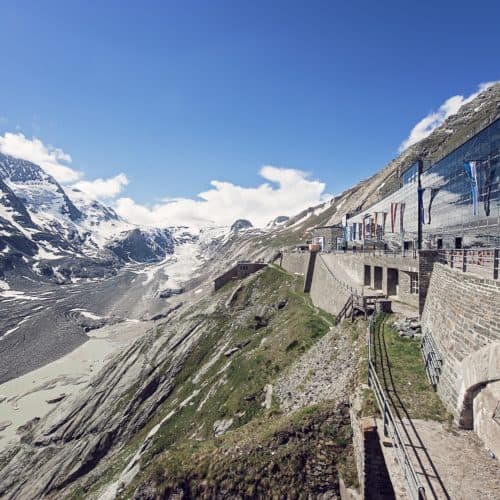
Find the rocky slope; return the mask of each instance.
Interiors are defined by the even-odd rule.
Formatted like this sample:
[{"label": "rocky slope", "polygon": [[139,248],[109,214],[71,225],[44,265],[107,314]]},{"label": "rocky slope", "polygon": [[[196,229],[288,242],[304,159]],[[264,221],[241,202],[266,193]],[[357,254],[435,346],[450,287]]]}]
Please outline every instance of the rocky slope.
[{"label": "rocky slope", "polygon": [[[303,422],[281,417],[269,387],[280,373],[328,331],[334,319],[310,306],[309,298],[300,292],[301,281],[277,269],[270,268],[246,279],[243,283],[226,287],[216,294],[200,298],[197,303],[174,310],[166,322],[118,356],[99,373],[85,393],[63,403],[43,420],[23,429],[22,445],[1,455],[0,494],[10,498],[36,498],[44,495],[97,497],[101,495],[111,498],[123,490],[142,499],[153,488],[178,489],[182,469],[168,469],[167,477],[157,474],[164,461],[178,460],[181,455],[190,463],[200,450],[199,466],[203,469],[207,454],[220,456],[220,476],[224,475],[227,453],[220,454],[220,445],[223,441],[232,454],[239,454],[242,465],[249,460],[254,464],[255,478],[263,469],[273,470],[282,466],[269,464],[273,449],[280,447],[284,466],[282,479],[274,473],[260,484],[250,477],[244,485],[236,478],[226,486],[235,493],[249,487],[267,488],[272,481],[284,488],[289,476],[300,472],[311,491],[323,491],[333,498],[338,496],[338,468],[349,456],[349,440],[333,438],[348,433],[346,412],[336,403],[309,417],[307,413]],[[331,446],[339,456],[338,464],[329,466],[328,475],[319,474],[321,458],[316,456],[318,449],[305,446],[301,435],[324,442],[323,455]],[[252,453],[222,437],[230,430],[240,428],[252,433],[263,444],[249,443]],[[205,488],[198,469],[194,466],[191,491],[204,491],[207,498],[213,493],[212,486]],[[282,450],[283,440],[296,443],[304,457],[291,464],[285,456],[295,456],[290,447]],[[300,471],[304,461],[310,463],[311,471]],[[264,430],[275,427],[277,432],[269,437]]]}]

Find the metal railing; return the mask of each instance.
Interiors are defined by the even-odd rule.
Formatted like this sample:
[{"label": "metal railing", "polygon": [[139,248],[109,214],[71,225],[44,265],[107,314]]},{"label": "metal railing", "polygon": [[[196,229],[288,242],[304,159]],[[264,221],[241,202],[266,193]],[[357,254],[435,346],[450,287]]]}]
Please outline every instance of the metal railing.
[{"label": "metal railing", "polygon": [[348,299],[339,313],[336,318],[339,322],[346,318],[353,313],[353,295],[350,295]]},{"label": "metal railing", "polygon": [[427,333],[423,335],[421,345],[421,350],[425,365],[426,372],[429,380],[435,389],[441,376],[443,361],[442,356],[441,356],[433,338],[431,334]]},{"label": "metal railing", "polygon": [[396,258],[416,259],[418,256],[418,251],[415,249],[408,249],[392,250],[384,249],[362,248],[348,248],[344,249],[334,250],[324,253],[347,254],[353,255],[374,256],[380,256]]},{"label": "metal railing", "polygon": [[339,285],[345,289],[345,291],[349,293],[355,297],[361,297],[364,295],[364,291],[362,287],[360,291],[356,288],[349,285],[343,281],[338,278],[337,277],[331,270],[321,255],[319,253],[319,257],[322,262],[328,273]]},{"label": "metal railing", "polygon": [[396,454],[396,459],[400,466],[408,486],[409,494],[413,500],[426,500],[425,489],[420,482],[410,458],[407,452],[405,445],[398,428],[397,421],[391,410],[390,404],[384,392],[383,387],[377,374],[374,362],[374,353],[372,343],[372,338],[375,334],[375,324],[378,316],[376,313],[371,316],[369,323],[368,358],[368,384],[373,391],[380,411],[383,417],[383,421],[384,435],[391,438]]},{"label": "metal railing", "polygon": [[455,269],[458,269],[464,272],[470,272],[490,278],[499,279],[500,253],[500,249],[496,248],[473,248],[469,249],[442,249],[438,251],[438,261],[443,264]]}]

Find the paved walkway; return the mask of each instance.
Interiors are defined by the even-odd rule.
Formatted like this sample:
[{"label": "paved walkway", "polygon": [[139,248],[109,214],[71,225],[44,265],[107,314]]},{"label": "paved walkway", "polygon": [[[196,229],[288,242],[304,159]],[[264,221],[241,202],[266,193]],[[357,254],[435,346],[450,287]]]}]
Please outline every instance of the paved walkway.
[{"label": "paved walkway", "polygon": [[[417,473],[426,492],[426,499],[475,500],[500,500],[500,462],[490,457],[472,431],[448,430],[446,425],[434,421],[412,420],[402,419],[400,430]],[[391,477],[394,481],[397,498],[404,499],[410,498],[407,493],[406,485],[399,466],[395,460],[395,452],[391,445],[390,440],[386,438],[383,448],[385,458]],[[382,420],[378,420],[379,435],[383,436]]]},{"label": "paved walkway", "polygon": [[[500,500],[500,464],[498,460],[491,458],[478,439],[474,432],[455,429],[444,423],[411,418],[412,410],[405,407],[397,391],[402,389],[394,381],[393,372],[398,370],[397,365],[390,362],[385,335],[377,332],[375,346],[377,348],[378,362],[383,374],[381,382],[388,398],[401,438],[421,484],[425,489],[426,499],[461,500]],[[396,484],[395,488],[398,498],[407,498],[406,482],[402,476],[401,469],[395,460],[395,453],[391,440],[387,439],[383,447],[391,477]],[[379,424],[379,435],[383,438],[383,430]],[[378,327],[383,332],[383,324]]]}]

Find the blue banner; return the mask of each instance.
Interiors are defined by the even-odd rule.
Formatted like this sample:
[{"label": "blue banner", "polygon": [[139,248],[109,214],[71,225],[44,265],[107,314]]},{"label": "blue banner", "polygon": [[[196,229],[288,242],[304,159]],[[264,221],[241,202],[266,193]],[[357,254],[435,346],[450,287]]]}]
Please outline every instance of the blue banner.
[{"label": "blue banner", "polygon": [[477,171],[476,161],[469,161],[464,164],[465,171],[468,177],[470,182],[472,202],[473,208],[473,215],[477,217],[478,199],[478,194]]}]

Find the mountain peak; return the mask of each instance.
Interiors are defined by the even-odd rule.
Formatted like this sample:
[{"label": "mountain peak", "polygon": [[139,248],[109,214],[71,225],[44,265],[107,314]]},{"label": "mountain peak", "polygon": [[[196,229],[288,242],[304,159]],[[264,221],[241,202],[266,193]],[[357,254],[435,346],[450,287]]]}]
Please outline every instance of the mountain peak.
[{"label": "mountain peak", "polygon": [[230,230],[233,232],[237,232],[243,230],[249,229],[253,227],[252,223],[249,220],[245,219],[237,219],[231,226]]}]

